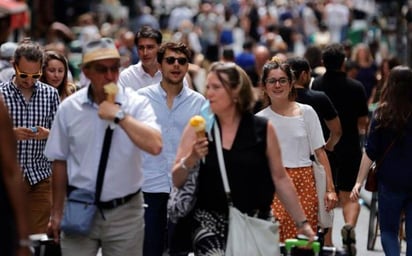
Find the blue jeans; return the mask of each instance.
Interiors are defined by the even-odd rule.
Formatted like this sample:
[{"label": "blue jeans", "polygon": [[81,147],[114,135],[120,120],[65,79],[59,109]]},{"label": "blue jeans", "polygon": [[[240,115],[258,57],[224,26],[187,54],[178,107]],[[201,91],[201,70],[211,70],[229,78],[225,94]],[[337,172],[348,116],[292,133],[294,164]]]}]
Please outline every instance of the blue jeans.
[{"label": "blue jeans", "polygon": [[390,191],[381,184],[379,184],[378,193],[379,194],[378,199],[379,222],[381,234],[381,242],[386,256],[400,256],[399,235],[399,229],[402,211],[405,213],[405,229],[407,237],[407,245],[406,256],[412,256],[412,192],[398,192]]},{"label": "blue jeans", "polygon": [[162,256],[165,247],[167,224],[167,204],[169,196],[169,193],[148,193],[144,192],[144,198],[145,202],[148,206],[145,210],[145,233],[143,250],[144,252],[143,256]]}]

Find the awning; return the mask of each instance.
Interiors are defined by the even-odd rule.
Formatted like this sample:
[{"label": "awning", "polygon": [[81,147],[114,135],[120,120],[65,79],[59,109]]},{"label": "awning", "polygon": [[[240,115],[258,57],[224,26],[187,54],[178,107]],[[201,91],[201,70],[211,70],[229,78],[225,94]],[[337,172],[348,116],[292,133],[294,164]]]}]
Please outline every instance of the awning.
[{"label": "awning", "polygon": [[28,8],[27,4],[23,2],[19,2],[12,0],[0,0],[0,18],[7,17],[5,16],[10,16],[10,25],[12,29],[19,28],[29,24],[29,19]]}]

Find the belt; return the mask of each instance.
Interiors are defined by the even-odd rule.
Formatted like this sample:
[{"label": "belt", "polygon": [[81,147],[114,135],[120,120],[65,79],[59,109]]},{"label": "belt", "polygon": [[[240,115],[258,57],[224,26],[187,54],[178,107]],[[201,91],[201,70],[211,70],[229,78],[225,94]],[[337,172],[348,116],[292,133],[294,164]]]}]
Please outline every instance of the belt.
[{"label": "belt", "polygon": [[113,209],[126,203],[132,199],[133,197],[139,193],[140,193],[141,189],[139,189],[139,190],[131,194],[127,195],[124,197],[113,199],[112,200],[103,202],[101,200],[98,204],[98,207],[102,209]]}]

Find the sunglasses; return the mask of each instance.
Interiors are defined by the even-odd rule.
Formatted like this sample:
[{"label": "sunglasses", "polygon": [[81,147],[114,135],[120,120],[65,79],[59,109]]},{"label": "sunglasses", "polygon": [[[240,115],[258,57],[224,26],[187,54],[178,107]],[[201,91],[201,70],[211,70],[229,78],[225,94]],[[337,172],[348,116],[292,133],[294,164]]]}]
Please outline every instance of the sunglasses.
[{"label": "sunglasses", "polygon": [[111,73],[115,73],[120,71],[119,70],[120,66],[118,65],[110,66],[110,67],[102,65],[97,64],[93,66],[93,68],[96,72],[101,74],[105,74],[110,70]]},{"label": "sunglasses", "polygon": [[183,65],[185,65],[188,61],[188,59],[184,57],[177,58],[173,57],[165,57],[166,63],[170,65],[174,64],[177,59],[178,63],[178,64]]},{"label": "sunglasses", "polygon": [[270,79],[266,79],[266,83],[269,84],[275,85],[278,81],[279,83],[279,84],[283,86],[288,84],[289,80],[290,79],[285,78],[281,78],[277,79],[273,78],[268,78]]},{"label": "sunglasses", "polygon": [[34,79],[39,79],[41,77],[42,73],[40,70],[38,73],[31,74],[25,73],[20,71],[17,65],[15,65],[16,74],[22,79],[26,79],[26,78],[30,77]]}]

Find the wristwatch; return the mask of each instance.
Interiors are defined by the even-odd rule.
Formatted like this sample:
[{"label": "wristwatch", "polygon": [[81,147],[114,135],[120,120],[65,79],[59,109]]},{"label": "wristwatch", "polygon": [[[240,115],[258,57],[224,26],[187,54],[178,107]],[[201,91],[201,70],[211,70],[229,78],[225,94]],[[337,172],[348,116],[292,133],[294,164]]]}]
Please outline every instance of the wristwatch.
[{"label": "wristwatch", "polygon": [[122,120],[124,119],[126,115],[124,111],[121,109],[115,114],[114,123],[117,124]]}]

